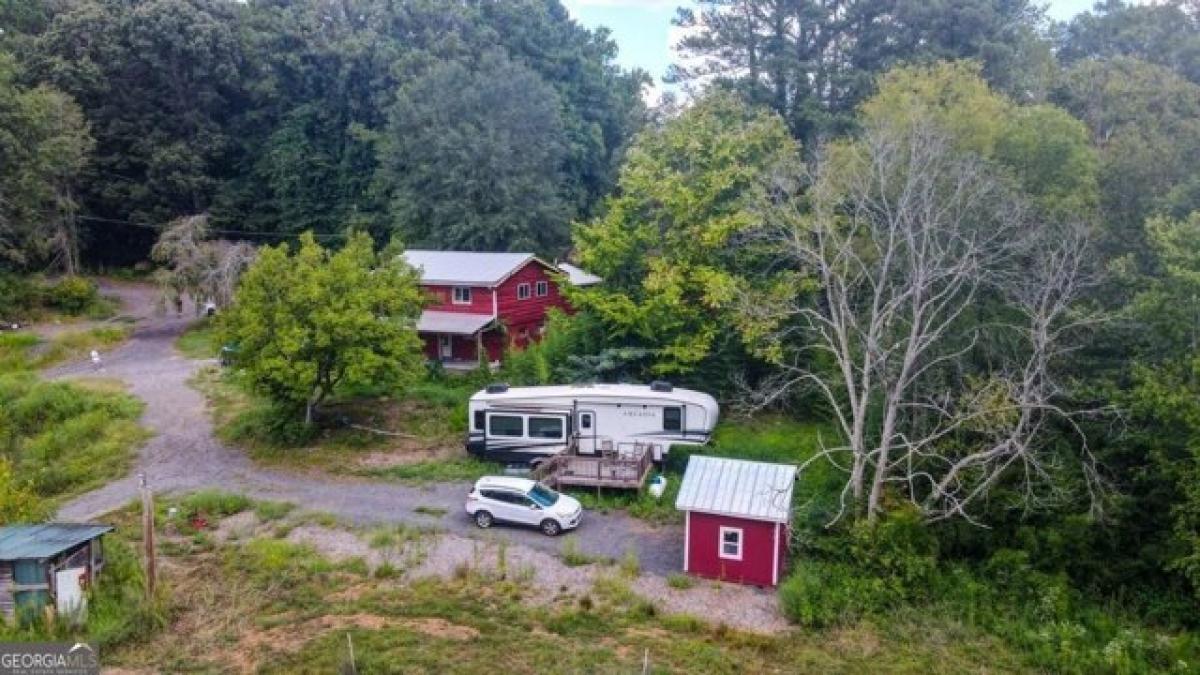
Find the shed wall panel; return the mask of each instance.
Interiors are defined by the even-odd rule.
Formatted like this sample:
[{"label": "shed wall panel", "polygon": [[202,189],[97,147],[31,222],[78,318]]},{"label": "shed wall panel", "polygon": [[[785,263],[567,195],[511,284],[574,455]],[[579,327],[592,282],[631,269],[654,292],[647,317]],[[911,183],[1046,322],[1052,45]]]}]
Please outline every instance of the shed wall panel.
[{"label": "shed wall panel", "polygon": [[[773,574],[780,548],[775,536],[775,523],[695,512],[691,512],[688,519],[687,547],[688,571],[701,577],[765,586],[774,586]],[[743,530],[742,560],[732,560],[720,557],[720,532],[722,527],[733,527]]]}]

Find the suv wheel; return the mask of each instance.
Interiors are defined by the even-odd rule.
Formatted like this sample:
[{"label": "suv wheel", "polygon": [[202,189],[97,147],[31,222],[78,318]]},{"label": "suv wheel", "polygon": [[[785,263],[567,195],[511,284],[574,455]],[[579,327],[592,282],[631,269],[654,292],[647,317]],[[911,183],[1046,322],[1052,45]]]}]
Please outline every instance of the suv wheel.
[{"label": "suv wheel", "polygon": [[553,537],[561,533],[561,527],[559,523],[552,519],[547,519],[541,522],[540,529],[545,535]]},{"label": "suv wheel", "polygon": [[493,516],[487,511],[481,510],[474,513],[474,521],[479,528],[485,529],[490,527],[494,521]]}]

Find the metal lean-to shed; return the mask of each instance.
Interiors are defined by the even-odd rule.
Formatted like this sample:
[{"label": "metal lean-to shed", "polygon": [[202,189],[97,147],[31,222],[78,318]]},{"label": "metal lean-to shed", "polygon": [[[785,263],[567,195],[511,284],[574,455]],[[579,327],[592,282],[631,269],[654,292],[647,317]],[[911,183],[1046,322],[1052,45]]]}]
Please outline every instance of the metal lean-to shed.
[{"label": "metal lean-to shed", "polygon": [[104,563],[101,537],[114,529],[110,526],[92,523],[47,523],[34,525],[19,525],[0,528],[0,614],[11,620],[19,611],[40,612],[45,606],[53,604],[60,612],[82,602],[82,591],[95,580]]}]

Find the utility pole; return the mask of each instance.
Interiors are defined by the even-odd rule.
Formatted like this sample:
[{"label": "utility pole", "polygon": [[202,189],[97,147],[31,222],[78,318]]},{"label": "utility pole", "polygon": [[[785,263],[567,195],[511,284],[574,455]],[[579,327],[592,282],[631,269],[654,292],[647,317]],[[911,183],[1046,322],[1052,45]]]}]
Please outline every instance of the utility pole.
[{"label": "utility pole", "polygon": [[142,523],[144,550],[144,565],[146,580],[146,591],[147,599],[153,600],[156,587],[156,563],[153,496],[148,487],[146,475],[143,471],[139,476],[142,507]]}]

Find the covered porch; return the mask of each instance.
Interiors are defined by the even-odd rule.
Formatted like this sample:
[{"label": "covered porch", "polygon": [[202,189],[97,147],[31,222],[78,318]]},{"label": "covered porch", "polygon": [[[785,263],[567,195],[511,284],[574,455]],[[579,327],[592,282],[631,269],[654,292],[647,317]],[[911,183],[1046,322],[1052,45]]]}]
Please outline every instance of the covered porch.
[{"label": "covered porch", "polygon": [[417,325],[417,331],[424,341],[426,358],[442,363],[449,370],[474,370],[483,359],[492,367],[498,367],[503,353],[503,341],[501,328],[492,315],[486,315],[426,310],[422,314]]}]

